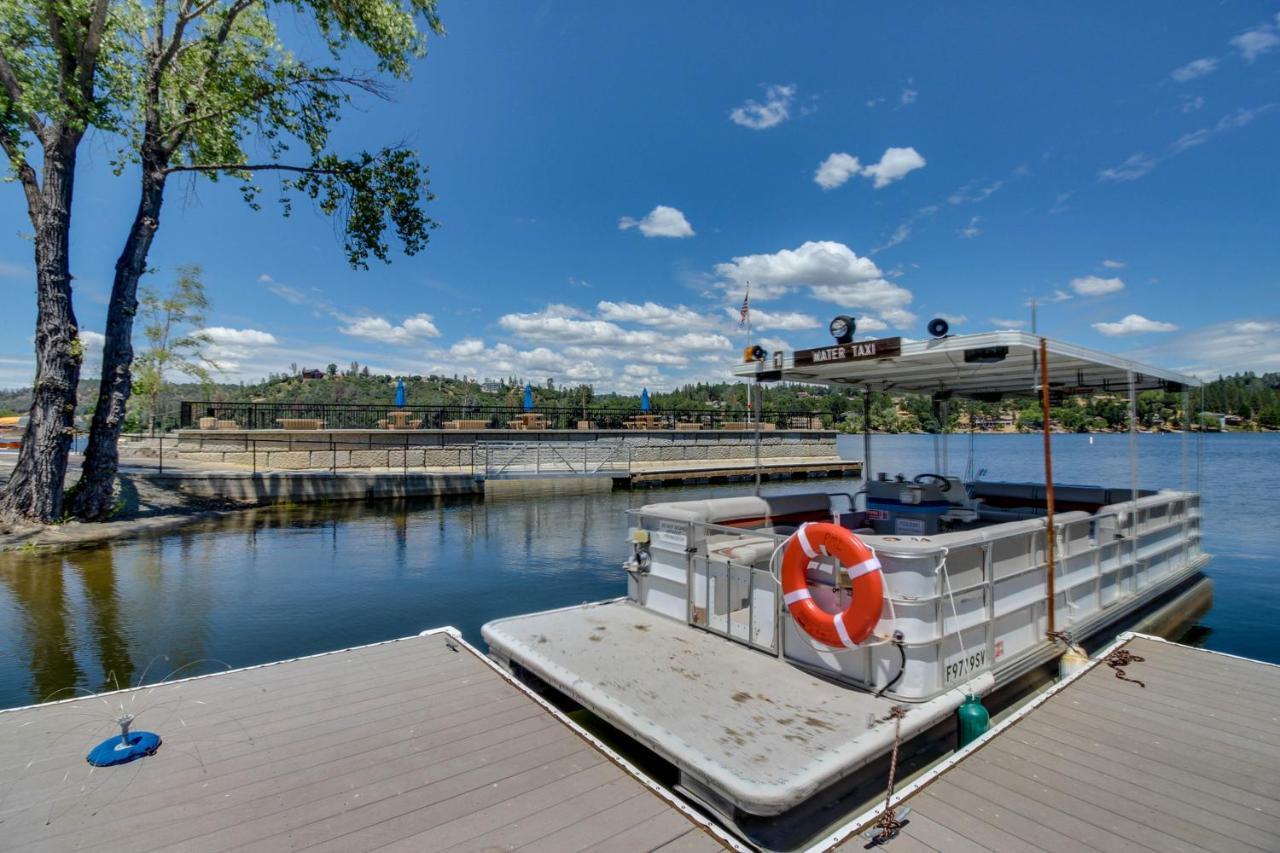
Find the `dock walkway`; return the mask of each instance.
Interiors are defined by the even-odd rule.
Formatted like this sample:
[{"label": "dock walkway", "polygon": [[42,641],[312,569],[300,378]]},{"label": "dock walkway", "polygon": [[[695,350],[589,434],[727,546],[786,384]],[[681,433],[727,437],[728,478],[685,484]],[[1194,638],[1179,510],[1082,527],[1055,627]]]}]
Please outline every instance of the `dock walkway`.
[{"label": "dock walkway", "polygon": [[[341,850],[722,850],[722,841],[689,810],[569,720],[508,677],[448,628],[420,636],[289,661],[0,713],[0,849],[29,850]],[[84,758],[92,746],[120,731],[113,722],[122,709],[137,716],[133,729],[157,732],[164,741],[155,754],[118,767],[91,768]]]},{"label": "dock walkway", "polygon": [[[911,808],[901,833],[878,847],[892,853],[915,851],[976,851],[1145,850],[1276,851],[1280,843],[1280,667],[1179,645],[1142,635],[1127,635],[1115,646],[1143,659],[1120,667],[1126,676],[1146,685],[1118,679],[1116,670],[1099,660],[1010,717],[977,742],[899,793],[898,802]],[[867,837],[853,834],[839,849],[853,852],[868,846]],[[876,813],[857,821],[861,830]]]}]

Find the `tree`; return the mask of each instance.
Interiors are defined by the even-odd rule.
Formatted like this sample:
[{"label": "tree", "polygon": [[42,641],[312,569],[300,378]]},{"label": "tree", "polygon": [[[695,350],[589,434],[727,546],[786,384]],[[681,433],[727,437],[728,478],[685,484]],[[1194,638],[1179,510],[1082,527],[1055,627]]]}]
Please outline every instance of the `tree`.
[{"label": "tree", "polygon": [[[99,395],[73,509],[84,519],[104,518],[111,508],[117,461],[117,441],[132,386],[131,326],[137,306],[137,286],[158,227],[167,183],[172,175],[187,173],[216,181],[225,176],[239,181],[244,200],[255,210],[261,188],[254,181],[261,172],[279,173],[283,212],[291,213],[291,194],[300,193],[318,204],[321,213],[341,219],[346,257],[353,268],[367,268],[369,256],[388,261],[387,229],[394,231],[407,255],[422,250],[435,223],[424,214],[421,204],[434,198],[427,189],[426,171],[412,151],[396,146],[343,158],[327,150],[331,131],[354,92],[385,97],[385,87],[375,78],[341,70],[339,64],[354,41],[371,52],[381,73],[407,79],[412,58],[425,55],[425,34],[418,29],[420,19],[432,33],[444,33],[432,0],[178,0],[144,5],[121,2],[122,50],[115,58],[130,86],[120,100],[122,145],[115,163],[137,165],[139,184],[137,208],[116,265],[106,327]],[[308,62],[286,49],[268,10],[282,8],[291,29],[309,18],[328,49],[330,63]],[[307,154],[295,162],[288,161],[291,144],[303,146]],[[250,148],[266,151],[261,159],[249,156]]]},{"label": "tree", "polygon": [[144,322],[143,331],[149,346],[135,361],[134,393],[146,401],[149,432],[154,436],[159,396],[166,386],[168,373],[175,371],[208,384],[211,380],[210,369],[217,366],[201,352],[212,342],[201,330],[208,305],[199,265],[179,267],[178,278],[167,295],[144,289],[139,297],[140,313]]},{"label": "tree", "polygon": [[[37,302],[35,338],[36,371],[28,430],[13,471],[0,500],[0,515],[50,522],[62,516],[63,481],[73,432],[76,395],[83,350],[72,302],[72,278],[69,267],[69,239],[78,147],[89,127],[113,128],[122,79],[112,64],[99,62],[104,53],[116,54],[124,48],[116,25],[118,11],[108,0],[3,0],[0,4],[0,144],[10,168],[7,176],[21,185],[33,231]],[[38,172],[28,154],[38,147]],[[106,84],[99,89],[100,70]]]}]

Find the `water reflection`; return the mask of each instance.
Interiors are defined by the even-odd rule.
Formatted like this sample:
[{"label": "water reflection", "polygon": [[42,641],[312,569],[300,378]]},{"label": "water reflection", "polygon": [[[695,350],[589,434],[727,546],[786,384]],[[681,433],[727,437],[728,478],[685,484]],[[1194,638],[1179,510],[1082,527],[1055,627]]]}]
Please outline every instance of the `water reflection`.
[{"label": "water reflection", "polygon": [[[62,555],[0,555],[0,706],[7,707],[59,696],[74,688],[93,690],[276,660],[412,634],[429,627],[452,623],[477,643],[481,624],[498,617],[623,595],[627,509],[651,502],[742,493],[746,485],[610,493],[490,502],[440,499],[398,503],[317,505],[246,513],[153,539],[138,539]],[[1206,549],[1215,555],[1216,602],[1208,620],[1210,648],[1275,660],[1280,621],[1280,581],[1272,557],[1280,548],[1280,529],[1266,522],[1240,526],[1238,507],[1248,507],[1256,520],[1280,515],[1269,473],[1280,466],[1280,442],[1269,436],[1226,436],[1213,438],[1206,456]],[[1084,437],[1055,437],[1055,460],[1064,480],[1128,482],[1127,444],[1122,437],[1100,436],[1092,446]],[[991,468],[991,478],[1022,479],[1038,476],[1038,436],[978,439],[979,465]],[[919,471],[932,465],[932,441],[926,437],[903,436],[876,440],[877,469]],[[1144,437],[1143,485],[1181,485],[1181,456],[1177,440]],[[767,484],[766,492],[851,491],[854,480]],[[952,468],[963,470],[964,461],[956,451]]]},{"label": "water reflection", "polygon": [[97,657],[102,676],[96,687],[97,691],[118,689],[132,685],[134,670],[117,594],[113,551],[109,549],[73,552],[66,561],[78,577],[86,598],[88,613],[97,651]]},{"label": "water reflection", "polygon": [[[45,701],[64,697],[65,693],[83,682],[83,673],[77,663],[71,633],[72,625],[61,560],[53,564],[26,556],[20,556],[7,560],[0,576],[18,613],[22,638],[20,645],[25,653],[9,654],[6,658],[21,656],[25,658],[25,672],[29,677],[19,695],[14,696],[11,687],[6,693],[7,705],[19,704],[25,701]],[[12,636],[8,646],[13,650],[16,645]]]}]

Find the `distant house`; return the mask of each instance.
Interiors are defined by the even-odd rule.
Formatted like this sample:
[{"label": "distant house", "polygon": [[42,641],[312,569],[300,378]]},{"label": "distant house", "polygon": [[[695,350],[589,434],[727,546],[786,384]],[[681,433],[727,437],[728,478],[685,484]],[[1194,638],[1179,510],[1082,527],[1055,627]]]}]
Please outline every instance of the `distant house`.
[{"label": "distant house", "polygon": [[322,379],[325,375],[323,371],[318,369],[303,369],[301,375],[303,379]]},{"label": "distant house", "polygon": [[481,385],[481,390],[485,393],[494,394],[498,394],[503,391],[503,387],[502,383],[495,381],[486,379]]}]

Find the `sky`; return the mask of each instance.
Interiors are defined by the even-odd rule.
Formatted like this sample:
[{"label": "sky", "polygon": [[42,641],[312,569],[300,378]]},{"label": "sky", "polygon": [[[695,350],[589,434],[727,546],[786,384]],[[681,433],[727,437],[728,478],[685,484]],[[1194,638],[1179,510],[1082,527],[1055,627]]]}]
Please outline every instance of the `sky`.
[{"label": "sky", "polygon": [[[832,315],[854,315],[861,336],[925,337],[930,318],[945,317],[957,333],[1028,327],[1034,298],[1040,333],[1201,375],[1280,369],[1280,9],[1276,2],[966,5],[550,2],[520,4],[442,0],[446,31],[388,102],[359,98],[333,139],[342,154],[407,141],[429,165],[436,229],[425,251],[359,272],[346,265],[336,225],[303,201],[287,219],[270,203],[273,178],[265,177],[262,211],[245,208],[233,184],[171,179],[146,283],[163,287],[181,264],[201,264],[212,307],[205,325],[225,380],[252,380],[277,372],[358,361],[376,373],[516,377],[632,393],[725,380],[747,341],[737,316],[749,283],[754,342],[776,351],[823,345]],[[111,175],[112,139],[98,134],[82,146],[73,219],[75,306],[91,359],[103,326],[112,270],[136,202],[136,175]],[[0,388],[32,381],[35,308],[31,231],[18,186],[4,182],[0,197]],[[285,21],[283,41],[302,52],[314,47],[304,29]]]}]

